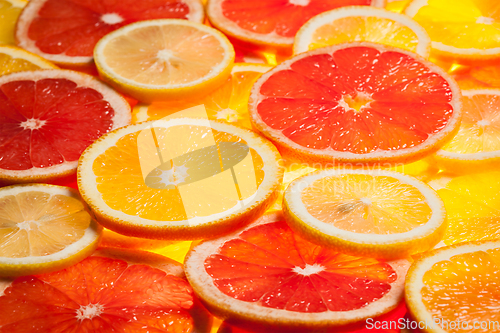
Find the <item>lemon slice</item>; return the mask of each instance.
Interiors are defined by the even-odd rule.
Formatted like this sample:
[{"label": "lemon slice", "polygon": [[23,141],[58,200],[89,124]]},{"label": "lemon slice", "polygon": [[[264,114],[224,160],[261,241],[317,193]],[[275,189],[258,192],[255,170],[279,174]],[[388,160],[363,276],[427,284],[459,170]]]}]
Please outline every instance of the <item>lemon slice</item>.
[{"label": "lemon slice", "polygon": [[151,102],[155,100],[168,100],[199,96],[209,93],[219,86],[229,77],[235,54],[233,47],[229,41],[221,32],[202,24],[184,20],[174,19],[143,21],[128,25],[108,34],[99,41],[94,50],[95,63],[99,72],[103,78],[118,89],[143,102]]},{"label": "lemon slice", "polygon": [[85,210],[77,191],[70,188],[43,184],[6,186],[0,190],[0,276],[15,276],[37,274],[58,270],[70,266],[92,254],[98,244],[102,228],[90,216]]}]

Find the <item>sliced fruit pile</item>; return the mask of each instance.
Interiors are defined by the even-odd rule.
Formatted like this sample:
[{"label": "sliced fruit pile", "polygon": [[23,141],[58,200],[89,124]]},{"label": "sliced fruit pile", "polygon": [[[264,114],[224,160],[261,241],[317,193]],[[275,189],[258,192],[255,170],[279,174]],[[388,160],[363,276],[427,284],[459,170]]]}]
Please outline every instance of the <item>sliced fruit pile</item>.
[{"label": "sliced fruit pile", "polygon": [[110,1],[80,0],[0,0],[0,332],[61,332],[308,333],[367,332],[401,333],[419,327],[425,332],[500,332],[497,289],[500,264],[500,50],[500,4],[495,0],[132,0]]}]

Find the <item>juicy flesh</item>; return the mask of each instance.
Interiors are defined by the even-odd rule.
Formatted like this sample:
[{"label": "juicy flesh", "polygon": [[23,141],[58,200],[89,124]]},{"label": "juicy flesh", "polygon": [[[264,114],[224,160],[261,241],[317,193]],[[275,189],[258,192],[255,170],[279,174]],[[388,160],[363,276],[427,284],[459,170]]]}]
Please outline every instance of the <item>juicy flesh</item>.
[{"label": "juicy flesh", "polygon": [[[257,112],[266,124],[294,142],[307,148],[364,154],[379,151],[386,151],[410,148],[421,144],[434,134],[442,130],[447,124],[453,112],[453,108],[450,104],[452,93],[446,80],[413,57],[394,51],[381,52],[373,48],[365,47],[352,47],[335,51],[332,55],[327,53],[309,56],[295,61],[288,70],[275,71],[260,88],[261,100],[257,107]],[[364,105],[362,112],[357,112],[353,109],[345,107],[344,96],[355,99],[360,93],[374,101]]]},{"label": "juicy flesh", "polygon": [[[208,169],[212,170],[209,160],[198,154],[184,160],[179,165],[175,164],[182,159],[172,159],[203,148],[205,143],[211,143],[209,139],[213,133],[214,142],[218,145],[222,142],[245,142],[237,136],[205,127],[189,125],[182,125],[163,132],[155,128],[155,133],[159,145],[162,158],[158,158],[158,150],[153,141],[138,145],[140,132],[136,132],[120,138],[117,143],[95,159],[93,166],[93,170],[97,178],[97,188],[107,206],[127,214],[155,221],[179,221],[201,216],[206,216],[223,212],[242,203],[238,200],[248,199],[253,195],[264,179],[263,160],[254,149],[250,148],[250,154],[234,170],[239,185],[235,185],[231,169],[209,175],[191,184],[180,184],[192,177],[198,176],[198,172]],[[164,176],[152,173],[147,183],[144,178],[159,165],[161,159],[169,172]],[[217,159],[217,168],[222,171],[220,163]],[[253,174],[247,172],[249,167],[253,168]],[[179,143],[172,146],[171,142]]]},{"label": "juicy flesh", "polygon": [[90,257],[67,269],[49,274],[22,277],[15,280],[0,298],[0,327],[13,333],[33,332],[34,326],[40,331],[76,332],[89,333],[98,331],[105,332],[166,332],[170,333],[191,332],[193,327],[193,320],[187,311],[193,304],[192,291],[186,280],[169,275],[158,269],[145,265],[128,265],[125,261],[100,257]]},{"label": "juicy flesh", "polygon": [[15,81],[3,84],[0,88],[0,156],[5,156],[0,161],[0,168],[12,170],[26,170],[34,167],[41,168],[53,166],[72,161],[77,161],[84,149],[102,135],[110,130],[113,124],[114,111],[100,93],[90,88],[77,86],[75,82],[65,79],[43,79],[36,81]]},{"label": "juicy flesh", "polygon": [[500,3],[493,1],[478,0],[462,1],[451,7],[448,1],[444,0],[434,0],[421,7],[413,18],[427,31],[432,41],[440,43],[458,48],[467,49],[473,48],[481,50],[498,47],[498,39],[500,36]]},{"label": "juicy flesh", "polygon": [[[491,249],[493,250],[480,251],[456,255],[447,260],[441,261],[434,264],[431,269],[424,274],[423,279],[424,286],[421,291],[423,303],[434,318],[439,318],[443,324],[441,326],[448,332],[470,332],[472,328],[461,329],[461,325],[450,325],[454,322],[470,323],[471,327],[476,323],[473,332],[500,332],[498,324],[500,320],[500,281],[498,277],[500,273],[500,249]],[[446,328],[446,322],[450,323]]]},{"label": "juicy flesh", "polygon": [[148,26],[136,29],[124,35],[119,36],[109,41],[103,51],[107,64],[114,72],[122,77],[144,84],[173,86],[190,83],[209,75],[214,67],[218,65],[223,61],[225,52],[219,40],[211,34],[190,26],[172,24],[159,26]]},{"label": "juicy flesh", "polygon": [[314,182],[302,191],[301,198],[308,212],[318,220],[344,230],[358,233],[373,234],[389,234],[407,232],[428,222],[432,214],[431,210],[425,198],[417,188],[391,177],[384,176],[354,175],[342,175],[322,178]]},{"label": "juicy flesh", "polygon": [[291,231],[284,221],[257,226],[246,231],[236,238],[225,242],[218,250],[216,254],[211,255],[204,261],[205,269],[221,292],[235,299],[255,303],[264,307],[300,312],[347,311],[361,308],[383,297],[391,288],[391,283],[397,279],[395,271],[387,264],[373,259],[348,256],[310,243],[302,239]]},{"label": "juicy flesh", "polygon": [[337,19],[331,23],[326,24],[317,29],[312,36],[309,46],[309,50],[332,45],[355,41],[368,41],[397,47],[415,52],[419,41],[417,36],[411,29],[400,23],[389,19],[371,16],[359,16],[355,17],[347,17]]},{"label": "juicy flesh", "polygon": [[486,152],[500,151],[500,95],[479,94],[472,96],[463,96],[463,116],[460,127],[458,132],[452,140],[443,146],[443,150],[456,153],[467,154]]},{"label": "juicy flesh", "polygon": [[19,258],[33,256],[43,256],[55,253],[62,250],[82,237],[89,226],[91,219],[80,201],[74,198],[62,195],[52,195],[45,192],[32,191],[4,197],[0,199],[0,257]]},{"label": "juicy flesh", "polygon": [[248,101],[251,88],[253,84],[262,73],[250,71],[243,71],[232,74],[225,83],[213,92],[201,98],[186,100],[180,100],[169,102],[153,102],[148,109],[148,120],[160,119],[170,114],[195,106],[204,104],[209,119],[218,120],[222,120],[229,123],[251,128],[248,112]]},{"label": "juicy flesh", "polygon": [[44,5],[30,24],[27,37],[35,41],[37,47],[43,52],[50,54],[64,54],[68,56],[92,56],[95,43],[105,35],[123,26],[137,21],[166,18],[177,18],[186,19],[189,12],[188,6],[181,1],[173,0],[143,0],[139,1],[131,0],[99,2],[89,0],[48,0]]},{"label": "juicy flesh", "polygon": [[445,187],[437,191],[444,203],[447,213],[448,227],[443,239],[444,243],[448,245],[467,241],[496,239],[500,237],[500,172],[490,172],[480,174],[463,176],[452,179]]},{"label": "juicy flesh", "polygon": [[275,34],[282,37],[294,37],[299,28],[312,17],[325,11],[344,6],[359,5],[370,5],[372,0],[321,0],[299,1],[275,0],[260,0],[256,1],[238,0],[226,0],[221,3],[223,16],[236,23],[242,29],[250,32],[262,34]]},{"label": "juicy flesh", "polygon": [[17,6],[6,0],[0,0],[0,16],[2,19],[0,22],[0,44],[6,44],[15,45],[15,34],[14,32],[17,19],[22,10],[22,6]]},{"label": "juicy flesh", "polygon": [[26,60],[19,58],[13,57],[0,51],[0,75],[2,75],[20,71],[31,71],[35,70],[40,69],[40,67]]}]

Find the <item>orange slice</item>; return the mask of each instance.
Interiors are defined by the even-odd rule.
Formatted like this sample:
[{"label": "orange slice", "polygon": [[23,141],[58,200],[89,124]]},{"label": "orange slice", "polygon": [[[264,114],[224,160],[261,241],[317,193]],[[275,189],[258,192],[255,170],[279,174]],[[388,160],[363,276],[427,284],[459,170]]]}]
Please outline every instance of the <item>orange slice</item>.
[{"label": "orange slice", "polygon": [[8,44],[15,45],[14,33],[16,22],[23,8],[28,2],[24,0],[0,0],[0,18],[3,18],[0,22],[0,44]]},{"label": "orange slice", "polygon": [[243,226],[262,214],[270,207],[276,198],[282,179],[281,157],[273,145],[253,132],[224,123],[192,118],[175,118],[167,120],[136,124],[119,129],[104,136],[89,147],[80,160],[78,171],[78,186],[83,198],[87,202],[92,213],[103,226],[124,235],[157,239],[189,240],[217,236]]},{"label": "orange slice", "polygon": [[379,170],[352,170],[328,169],[306,175],[295,180],[288,187],[284,195],[283,209],[285,217],[291,228],[308,240],[344,253],[387,259],[403,258],[430,249],[440,241],[446,228],[446,214],[443,203],[435,191],[424,183],[412,177],[394,172]]},{"label": "orange slice", "polygon": [[32,182],[46,182],[75,173],[79,157],[85,148],[104,133],[130,123],[130,106],[119,94],[93,77],[77,72],[65,70],[40,70],[14,73],[0,77],[0,119],[2,124],[0,128],[0,181],[9,183]]},{"label": "orange slice", "polygon": [[282,219],[279,214],[271,214],[263,217],[242,230],[221,238],[205,241],[193,248],[186,258],[185,263],[186,275],[194,291],[211,312],[228,322],[248,327],[252,324],[272,330],[280,329],[284,330],[292,328],[296,331],[309,332],[317,330],[323,330],[357,322],[386,313],[397,306],[402,298],[404,278],[409,264],[406,260],[383,262],[368,258],[353,257],[308,242],[293,232]]},{"label": "orange slice", "polygon": [[492,170],[498,170],[500,166],[500,90],[496,89],[483,89],[481,90],[463,90],[463,118],[458,133],[435,154],[436,161],[441,168],[453,173],[457,173],[461,174],[469,172],[474,172]]},{"label": "orange slice", "polygon": [[36,55],[17,47],[5,45],[0,45],[0,76],[16,72],[25,71],[31,71],[41,69],[53,69],[58,68],[54,64]]},{"label": "orange slice", "polygon": [[455,332],[500,332],[500,316],[498,312],[493,310],[500,300],[498,293],[498,276],[500,272],[500,241],[495,241],[463,243],[443,248],[427,253],[414,262],[408,272],[405,287],[405,299],[410,313],[425,331],[430,333]]},{"label": "orange slice", "polygon": [[209,0],[207,4],[207,15],[212,25],[231,37],[244,43],[259,47],[282,51],[291,49],[295,35],[301,26],[312,17],[325,11],[344,6],[357,5],[384,7],[384,0],[311,0],[292,0],[288,1],[274,0],[259,0],[250,2],[246,0]]},{"label": "orange slice", "polygon": [[250,99],[249,110],[253,125],[265,136],[272,140],[285,155],[295,160],[332,165],[336,163],[350,163],[354,165],[394,163],[406,163],[415,161],[437,150],[457,132],[461,115],[460,91],[453,79],[438,67],[413,53],[399,49],[372,43],[347,43],[305,52],[284,62],[262,76],[253,87]]},{"label": "orange slice", "polygon": [[147,252],[105,249],[66,269],[48,274],[20,277],[9,284],[0,293],[0,327],[12,332],[27,333],[56,331],[63,332],[135,332],[139,333],[152,332],[196,332],[204,333],[209,332],[210,319],[193,298],[192,289],[184,278],[181,265],[167,258]]},{"label": "orange slice", "polygon": [[355,41],[359,42],[368,41],[401,48],[417,53],[425,58],[429,57],[431,41],[425,30],[417,23],[406,15],[395,13],[384,9],[365,6],[350,6],[336,9],[322,13],[312,18],[303,25],[296,34],[293,47],[294,54],[300,53],[322,47]]},{"label": "orange slice", "polygon": [[495,1],[461,1],[452,6],[447,0],[435,0],[430,2],[426,0],[413,0],[406,8],[404,13],[414,19],[427,31],[432,41],[432,47],[436,56],[446,59],[454,59],[464,62],[471,62],[485,60],[491,60],[500,58],[500,48],[497,41],[500,36],[499,28],[500,24],[499,3]]},{"label": "orange slice", "polygon": [[107,35],[98,42],[94,50],[95,62],[100,75],[110,84],[140,101],[150,103],[156,100],[165,100],[193,98],[209,93],[224,83],[230,74],[235,55],[234,48],[224,35],[218,31],[205,25],[184,20],[169,19],[144,21],[128,25]]},{"label": "orange slice", "polygon": [[16,38],[18,46],[37,54],[58,64],[66,66],[78,67],[92,64],[93,51],[96,44],[103,36],[123,26],[137,21],[157,19],[175,18],[203,22],[204,18],[203,6],[199,0],[145,0],[140,2],[129,0],[110,2],[96,2],[89,0],[70,1],[66,0],[31,0],[20,15],[16,28]]},{"label": "orange slice", "polygon": [[53,271],[68,267],[90,255],[96,248],[99,242],[102,228],[95,222],[85,210],[77,191],[70,188],[43,184],[32,184],[4,187],[0,189],[0,276],[15,276],[44,273]]},{"label": "orange slice", "polygon": [[193,98],[176,100],[168,102],[155,102],[149,105],[143,104],[139,104],[134,107],[132,117],[133,122],[137,122],[161,119],[162,118],[173,113],[198,105],[204,105],[209,119],[214,120],[220,120],[228,123],[245,127],[251,128],[248,112],[248,100],[251,88],[254,82],[264,73],[273,67],[262,64],[254,64],[238,63],[233,66],[230,77],[219,87],[211,93],[200,98]]}]

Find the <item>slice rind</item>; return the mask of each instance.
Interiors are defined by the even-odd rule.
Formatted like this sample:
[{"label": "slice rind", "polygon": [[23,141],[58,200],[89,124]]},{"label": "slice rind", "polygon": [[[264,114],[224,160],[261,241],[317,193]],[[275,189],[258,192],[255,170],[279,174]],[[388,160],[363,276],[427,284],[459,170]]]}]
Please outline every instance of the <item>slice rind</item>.
[{"label": "slice rind", "polygon": [[[65,268],[74,264],[92,254],[99,244],[102,228],[87,213],[77,191],[71,188],[44,184],[31,184],[10,186],[0,189],[0,276],[16,276],[45,273]],[[39,255],[32,255],[33,251]]]},{"label": "slice rind", "polygon": [[[367,318],[381,315],[395,308],[400,301],[403,292],[402,287],[409,262],[405,260],[386,262],[379,262],[373,259],[351,257],[343,254],[333,252],[305,241],[291,231],[283,221],[281,214],[276,213],[265,215],[244,229],[217,239],[205,241],[193,248],[188,254],[185,261],[186,275],[194,291],[211,311],[228,322],[246,326],[250,323],[273,330],[280,329],[292,329],[298,331],[311,331],[335,327],[362,321]],[[345,275],[346,280],[339,278],[341,286],[337,291],[342,294],[352,292],[359,296],[348,283],[349,277],[357,281],[373,278],[378,273],[377,281],[391,286],[383,292],[371,290],[377,296],[375,301],[357,305],[350,308],[349,295],[341,302],[335,302],[336,295],[328,294],[328,290],[322,290],[325,294],[324,302],[348,307],[337,311],[316,308],[318,299],[311,302],[308,297],[319,292],[325,286],[309,287],[315,291],[310,293],[305,292],[307,281],[302,285],[295,297],[291,297],[290,293],[300,288],[284,289],[287,282],[286,277],[293,278],[315,279],[322,274],[321,269],[317,270],[323,259],[326,266],[329,261],[332,267],[323,269]],[[290,308],[299,303],[310,310],[284,309],[288,304],[272,302],[279,298],[290,299]],[[251,300],[253,292],[258,294],[263,291],[268,291],[263,297]],[[234,279],[235,284],[233,289],[231,282],[225,283],[225,279]],[[224,286],[225,292],[221,291],[220,286]],[[372,268],[375,275],[369,275]],[[276,249],[277,241],[282,241]],[[221,272],[224,276],[216,277]],[[279,293],[282,286],[283,294]]]},{"label": "slice rind", "polygon": [[434,190],[424,183],[410,176],[395,172],[382,170],[370,170],[328,169],[314,172],[296,179],[288,187],[284,194],[283,209],[285,219],[292,229],[310,241],[348,254],[387,259],[404,258],[416,253],[429,250],[441,240],[446,228],[446,214],[443,203]]}]

